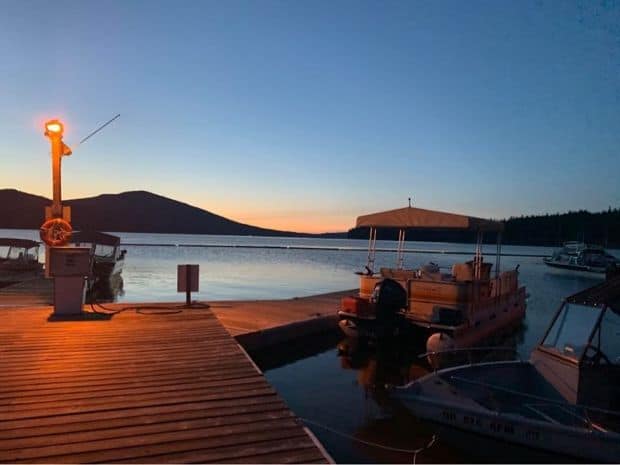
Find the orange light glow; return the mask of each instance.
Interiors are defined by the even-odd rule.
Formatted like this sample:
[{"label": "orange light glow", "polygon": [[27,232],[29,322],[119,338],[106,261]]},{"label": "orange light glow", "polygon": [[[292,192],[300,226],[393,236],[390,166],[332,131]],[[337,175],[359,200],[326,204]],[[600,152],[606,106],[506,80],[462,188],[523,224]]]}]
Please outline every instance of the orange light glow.
[{"label": "orange light glow", "polygon": [[62,134],[64,129],[63,124],[58,120],[51,120],[45,123],[46,132],[46,136],[49,133],[58,134]]}]

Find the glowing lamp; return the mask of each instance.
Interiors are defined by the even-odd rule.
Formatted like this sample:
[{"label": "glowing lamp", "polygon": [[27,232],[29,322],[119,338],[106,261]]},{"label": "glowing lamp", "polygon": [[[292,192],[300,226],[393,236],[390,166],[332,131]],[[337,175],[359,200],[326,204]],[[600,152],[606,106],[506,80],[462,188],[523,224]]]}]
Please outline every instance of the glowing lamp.
[{"label": "glowing lamp", "polygon": [[62,123],[58,120],[51,120],[45,123],[45,128],[46,130],[45,135],[49,137],[54,136],[62,136],[62,135],[64,131],[64,127]]}]

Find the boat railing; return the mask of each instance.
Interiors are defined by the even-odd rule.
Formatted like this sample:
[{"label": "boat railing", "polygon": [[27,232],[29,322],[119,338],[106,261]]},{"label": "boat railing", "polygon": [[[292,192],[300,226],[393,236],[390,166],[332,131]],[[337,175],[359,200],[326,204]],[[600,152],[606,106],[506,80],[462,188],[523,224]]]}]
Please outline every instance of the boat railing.
[{"label": "boat railing", "polygon": [[473,380],[452,374],[449,379],[462,383],[468,384],[487,389],[489,394],[496,392],[501,392],[525,399],[529,399],[534,402],[523,402],[521,405],[539,416],[552,423],[557,424],[563,423],[555,419],[548,413],[544,413],[543,409],[547,407],[552,407],[560,410],[565,414],[570,416],[578,420],[592,430],[603,431],[607,431],[592,419],[594,417],[609,416],[614,418],[613,422],[617,425],[620,420],[620,411],[612,410],[580,404],[570,404],[565,401],[558,400],[520,391],[486,382]]},{"label": "boat railing", "polygon": [[[427,360],[435,372],[438,368],[448,368],[452,357],[453,366],[460,365],[472,365],[476,363],[508,361],[515,361],[522,362],[524,361],[515,347],[488,346],[486,347],[476,347],[448,349],[439,351],[429,351],[418,356],[419,358]],[[510,355],[505,357],[495,358],[494,356],[501,353],[509,353]]]}]

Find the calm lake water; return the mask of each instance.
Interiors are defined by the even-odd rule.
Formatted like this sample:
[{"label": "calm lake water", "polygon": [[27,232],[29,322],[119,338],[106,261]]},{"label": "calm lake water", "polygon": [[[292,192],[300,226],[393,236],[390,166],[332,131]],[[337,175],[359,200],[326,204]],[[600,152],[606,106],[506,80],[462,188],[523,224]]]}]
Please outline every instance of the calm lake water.
[{"label": "calm lake water", "polygon": [[[268,379],[296,414],[309,421],[308,425],[338,462],[412,462],[413,454],[386,450],[359,442],[363,441],[406,450],[421,448],[436,434],[438,439],[434,446],[417,457],[418,462],[499,462],[552,461],[558,458],[452,431],[420,421],[399,406],[392,404],[381,387],[387,383],[404,383],[422,374],[424,370],[416,361],[416,356],[400,348],[380,348],[373,350],[352,347],[352,342],[335,338],[305,341],[256,356]],[[200,264],[200,291],[195,297],[200,300],[288,298],[353,288],[359,283],[354,272],[361,270],[366,262],[367,241],[359,240],[144,234],[118,233],[128,253],[123,273],[124,291],[117,299],[122,302],[184,300],[176,291],[176,265],[183,263]],[[509,269],[520,265],[520,280],[529,293],[526,321],[521,331],[503,344],[513,345],[524,358],[538,341],[563,297],[601,281],[602,277],[549,269],[536,257],[502,257],[502,269]],[[432,261],[447,269],[456,261],[469,260],[468,256],[433,253],[408,253],[405,258],[408,268]],[[407,249],[473,252],[473,244],[459,244],[408,242]],[[537,247],[503,246],[502,253],[549,255],[553,249]],[[0,236],[38,239],[38,231],[0,230]],[[378,252],[375,266],[394,266],[396,253]],[[396,249],[396,242],[378,241],[378,248]],[[485,246],[485,252],[494,254],[496,246]],[[128,244],[158,244],[149,247]],[[620,251],[610,250],[613,255],[620,256]],[[324,248],[341,248],[345,250],[324,250]],[[486,258],[494,264],[494,256]]]}]

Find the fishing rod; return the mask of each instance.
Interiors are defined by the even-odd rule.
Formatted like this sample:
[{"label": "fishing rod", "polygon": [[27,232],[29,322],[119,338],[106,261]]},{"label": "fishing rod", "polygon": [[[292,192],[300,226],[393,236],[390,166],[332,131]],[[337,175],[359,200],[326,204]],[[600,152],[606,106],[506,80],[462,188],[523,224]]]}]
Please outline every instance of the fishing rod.
[{"label": "fishing rod", "polygon": [[103,129],[114,121],[120,117],[120,113],[115,116],[100,126],[85,137],[77,144],[81,145],[97,133]]}]

